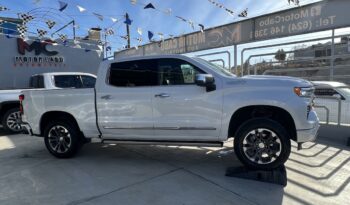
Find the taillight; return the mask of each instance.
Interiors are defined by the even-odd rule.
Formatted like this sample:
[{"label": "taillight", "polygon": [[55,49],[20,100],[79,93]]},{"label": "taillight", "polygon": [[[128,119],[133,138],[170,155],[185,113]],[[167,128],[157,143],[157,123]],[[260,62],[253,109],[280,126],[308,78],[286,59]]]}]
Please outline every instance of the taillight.
[{"label": "taillight", "polygon": [[20,108],[20,113],[23,114],[23,107],[22,102],[25,98],[26,97],[22,94],[20,95],[19,96],[20,106],[19,110]]}]

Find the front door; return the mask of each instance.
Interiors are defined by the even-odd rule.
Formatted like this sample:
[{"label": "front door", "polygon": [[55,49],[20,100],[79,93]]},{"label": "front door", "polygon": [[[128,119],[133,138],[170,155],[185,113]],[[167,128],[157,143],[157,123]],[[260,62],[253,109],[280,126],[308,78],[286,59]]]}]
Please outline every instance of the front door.
[{"label": "front door", "polygon": [[188,62],[178,59],[160,59],[158,62],[158,79],[160,85],[153,93],[153,110],[155,135],[164,140],[201,141],[217,141],[220,133],[222,110],[222,94],[218,91],[206,92],[205,87],[200,87],[195,84],[195,78],[196,74],[205,72]]}]

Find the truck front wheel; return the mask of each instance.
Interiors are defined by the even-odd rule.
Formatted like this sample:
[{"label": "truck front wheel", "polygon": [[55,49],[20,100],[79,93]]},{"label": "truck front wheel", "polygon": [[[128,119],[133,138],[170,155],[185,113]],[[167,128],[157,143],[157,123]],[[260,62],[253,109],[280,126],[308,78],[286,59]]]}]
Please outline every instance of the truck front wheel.
[{"label": "truck front wheel", "polygon": [[44,138],[46,147],[51,154],[58,158],[69,158],[74,156],[77,152],[81,146],[82,142],[81,141],[81,135],[77,126],[73,123],[68,121],[59,120],[55,121],[49,123],[45,128],[44,133]]},{"label": "truck front wheel", "polygon": [[258,118],[249,120],[241,125],[237,131],[234,140],[234,149],[237,156],[242,163],[248,167],[254,169],[271,170],[283,165],[287,160],[290,154],[291,150],[291,145],[289,136],[287,130],[281,125],[277,122],[267,118]]},{"label": "truck front wheel", "polygon": [[4,114],[2,124],[4,129],[9,132],[14,133],[19,133],[23,130],[20,123],[21,123],[20,111],[19,108],[13,108],[9,110]]}]

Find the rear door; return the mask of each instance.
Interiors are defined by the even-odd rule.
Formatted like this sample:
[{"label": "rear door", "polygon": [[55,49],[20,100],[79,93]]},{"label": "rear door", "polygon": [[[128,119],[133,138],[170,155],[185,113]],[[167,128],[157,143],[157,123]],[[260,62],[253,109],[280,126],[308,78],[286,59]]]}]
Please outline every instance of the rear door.
[{"label": "rear door", "polygon": [[153,114],[152,99],[155,87],[157,83],[156,61],[152,60],[137,60],[139,61],[125,62],[120,62],[111,64],[105,84],[96,94],[99,125],[105,139],[132,139],[137,140],[154,138],[154,134],[153,125],[154,127]]},{"label": "rear door", "polygon": [[200,73],[205,74],[203,70],[188,62],[180,59],[168,59],[160,59],[158,62],[158,69],[159,87],[153,93],[154,114],[155,128],[155,133],[158,138],[165,140],[202,141],[214,141],[218,139],[221,127],[222,107],[222,96],[221,91],[217,91],[207,92],[205,87],[200,87],[195,84],[195,76]]}]

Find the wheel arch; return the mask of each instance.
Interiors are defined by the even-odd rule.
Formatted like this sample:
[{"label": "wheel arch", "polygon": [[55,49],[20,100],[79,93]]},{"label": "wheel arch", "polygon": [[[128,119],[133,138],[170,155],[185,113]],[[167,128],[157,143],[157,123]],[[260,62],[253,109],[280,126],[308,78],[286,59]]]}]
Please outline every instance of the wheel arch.
[{"label": "wheel arch", "polygon": [[2,102],[0,105],[0,122],[2,121],[3,117],[8,110],[15,108],[19,108],[20,104],[20,102],[18,101],[8,101],[6,102]]},{"label": "wheel arch", "polygon": [[274,120],[280,123],[289,133],[290,138],[296,142],[297,137],[296,128],[294,120],[291,114],[286,110],[280,107],[275,106],[263,105],[251,105],[249,106],[241,107],[234,112],[231,117],[228,129],[228,137],[234,137],[234,136],[238,129],[242,124],[248,120],[255,118],[266,117],[270,119]]},{"label": "wheel arch", "polygon": [[67,112],[63,111],[49,111],[45,113],[44,113],[41,118],[40,121],[40,135],[43,136],[45,127],[49,124],[48,123],[52,121],[52,119],[58,120],[56,119],[62,119],[66,121],[71,121],[79,130],[82,134],[83,134],[81,130],[77,121],[73,115]]}]

